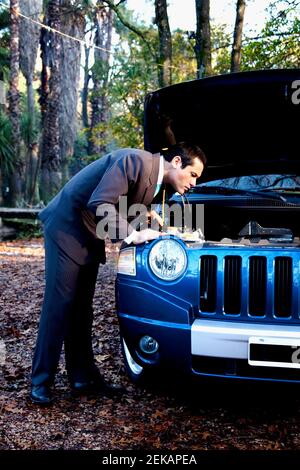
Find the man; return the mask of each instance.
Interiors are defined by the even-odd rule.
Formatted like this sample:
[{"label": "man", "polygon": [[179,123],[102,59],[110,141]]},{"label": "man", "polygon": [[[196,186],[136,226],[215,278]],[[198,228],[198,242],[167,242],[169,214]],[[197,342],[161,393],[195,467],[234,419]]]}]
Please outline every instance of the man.
[{"label": "man", "polygon": [[161,233],[153,229],[135,230],[118,212],[118,203],[121,196],[127,196],[128,205],[139,203],[148,206],[163,185],[171,187],[173,191],[182,194],[196,184],[196,180],[201,176],[207,158],[199,147],[182,143],[170,147],[163,156],[136,149],[122,149],[111,153],[90,164],[72,178],[40,214],[40,218],[44,224],[46,285],[37,341],[33,360],[32,375],[31,400],[36,404],[47,405],[52,402],[51,388],[53,384],[63,343],[65,347],[66,368],[72,391],[76,394],[98,393],[99,395],[112,396],[120,391],[116,386],[105,383],[94,363],[92,347],[92,325],[93,315],[92,304],[99,264],[105,264],[105,253],[104,240],[97,237],[97,223],[105,214],[107,225],[116,229],[116,240],[123,240],[128,243],[138,244],[160,237]]}]

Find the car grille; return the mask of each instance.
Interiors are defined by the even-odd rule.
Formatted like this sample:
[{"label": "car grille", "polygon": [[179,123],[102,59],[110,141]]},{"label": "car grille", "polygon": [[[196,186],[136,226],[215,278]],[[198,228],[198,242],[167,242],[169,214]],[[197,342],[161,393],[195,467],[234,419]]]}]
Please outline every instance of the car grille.
[{"label": "car grille", "polygon": [[252,318],[256,320],[268,318],[274,320],[299,320],[299,302],[300,296],[299,281],[299,253],[288,256],[277,256],[271,255],[265,256],[251,255],[247,253],[240,256],[224,255],[220,256],[204,254],[200,257],[200,314],[221,317],[248,319]]}]

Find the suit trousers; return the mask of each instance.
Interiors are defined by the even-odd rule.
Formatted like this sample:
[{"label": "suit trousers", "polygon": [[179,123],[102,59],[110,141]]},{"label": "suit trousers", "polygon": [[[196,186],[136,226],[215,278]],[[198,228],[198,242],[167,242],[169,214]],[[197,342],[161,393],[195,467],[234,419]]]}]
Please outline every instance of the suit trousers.
[{"label": "suit trousers", "polygon": [[79,265],[68,256],[52,239],[49,235],[45,232],[45,268],[46,284],[37,340],[33,358],[32,373],[32,385],[49,385],[53,383],[59,362],[63,344],[64,342],[66,366],[68,377],[71,382],[79,381],[84,382],[100,374],[94,362],[92,346],[93,299],[98,270],[100,262],[93,262],[83,265]]}]

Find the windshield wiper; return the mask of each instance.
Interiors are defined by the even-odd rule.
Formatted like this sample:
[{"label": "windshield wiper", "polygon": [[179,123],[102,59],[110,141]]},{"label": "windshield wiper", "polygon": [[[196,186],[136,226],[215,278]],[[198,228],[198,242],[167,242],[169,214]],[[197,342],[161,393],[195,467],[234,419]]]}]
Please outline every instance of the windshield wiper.
[{"label": "windshield wiper", "polygon": [[213,194],[223,194],[232,195],[236,194],[253,196],[257,196],[261,198],[280,200],[286,203],[288,202],[286,198],[282,195],[269,190],[256,190],[244,189],[232,188],[224,186],[205,186],[194,188],[190,194],[204,193]]}]

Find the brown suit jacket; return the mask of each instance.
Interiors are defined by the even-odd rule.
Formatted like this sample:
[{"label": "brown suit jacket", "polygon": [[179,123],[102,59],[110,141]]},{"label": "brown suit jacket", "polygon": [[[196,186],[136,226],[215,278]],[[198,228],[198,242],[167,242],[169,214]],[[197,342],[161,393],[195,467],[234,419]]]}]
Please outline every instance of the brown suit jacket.
[{"label": "brown suit jacket", "polygon": [[158,178],[160,156],[141,150],[128,148],[115,151],[106,155],[85,167],[70,180],[39,215],[44,225],[44,230],[58,245],[66,254],[79,264],[85,264],[91,261],[105,262],[105,252],[104,241],[97,238],[96,233],[96,213],[99,206],[109,204],[111,209],[109,217],[118,221],[123,226],[123,232],[131,233],[133,228],[127,225],[127,221],[118,216],[118,204],[120,196],[127,195],[129,204],[140,203],[147,206],[152,202],[154,195]]}]

